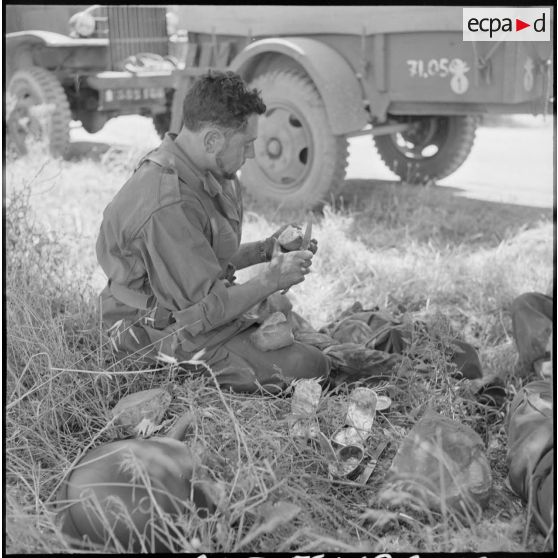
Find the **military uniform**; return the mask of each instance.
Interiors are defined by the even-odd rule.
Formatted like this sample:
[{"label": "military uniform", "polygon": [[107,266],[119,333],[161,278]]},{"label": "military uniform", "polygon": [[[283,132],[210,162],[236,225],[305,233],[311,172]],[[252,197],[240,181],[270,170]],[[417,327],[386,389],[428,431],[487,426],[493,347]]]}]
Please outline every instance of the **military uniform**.
[{"label": "military uniform", "polygon": [[167,133],[160,147],[148,154],[105,210],[96,248],[98,260],[109,280],[101,295],[103,320],[117,349],[126,353],[154,359],[163,355],[181,362],[189,360],[203,348],[205,352],[202,358],[212,369],[222,386],[242,391],[254,391],[258,385],[283,386],[290,378],[328,376],[329,362],[318,349],[298,342],[277,351],[260,352],[248,339],[256,327],[254,318],[230,315],[228,289],[232,280],[231,260],[240,246],[243,213],[240,187],[236,180],[218,180],[213,174],[200,172],[186,154],[174,141],[175,135]]},{"label": "military uniform", "polygon": [[554,445],[553,422],[552,361],[551,353],[553,321],[553,302],[551,297],[538,293],[525,293],[516,299],[512,306],[512,320],[514,337],[519,353],[519,373],[527,378],[535,373],[540,378],[526,384],[515,396],[510,406],[507,421],[508,447],[507,458],[509,471],[508,476],[510,485],[517,494],[530,503],[533,518],[537,526],[545,535],[549,533],[554,523]]}]

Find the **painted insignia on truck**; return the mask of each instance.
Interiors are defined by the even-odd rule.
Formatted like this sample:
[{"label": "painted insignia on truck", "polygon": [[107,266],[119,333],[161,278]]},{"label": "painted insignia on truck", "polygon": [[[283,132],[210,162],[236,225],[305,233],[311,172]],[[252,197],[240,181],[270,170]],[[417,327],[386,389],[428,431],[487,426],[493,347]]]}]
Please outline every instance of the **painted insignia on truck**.
[{"label": "painted insignia on truck", "polygon": [[434,59],[426,61],[421,59],[410,59],[406,61],[409,69],[409,73],[410,77],[417,77],[426,79],[432,77],[437,77],[444,78],[451,75],[450,87],[455,94],[464,94],[469,89],[469,80],[465,74],[470,70],[470,66],[463,60],[459,58],[450,59],[446,58]]}]

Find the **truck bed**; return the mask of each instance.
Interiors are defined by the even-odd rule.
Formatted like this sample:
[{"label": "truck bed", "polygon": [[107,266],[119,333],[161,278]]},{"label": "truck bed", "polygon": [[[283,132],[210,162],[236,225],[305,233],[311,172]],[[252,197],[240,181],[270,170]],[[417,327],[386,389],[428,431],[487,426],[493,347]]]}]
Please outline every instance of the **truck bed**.
[{"label": "truck bed", "polygon": [[235,6],[219,5],[181,5],[172,8],[179,17],[181,26],[190,32],[209,33],[244,36],[293,35],[330,34],[359,35],[366,34],[429,31],[462,31],[462,8],[453,6],[287,6],[239,5]]}]

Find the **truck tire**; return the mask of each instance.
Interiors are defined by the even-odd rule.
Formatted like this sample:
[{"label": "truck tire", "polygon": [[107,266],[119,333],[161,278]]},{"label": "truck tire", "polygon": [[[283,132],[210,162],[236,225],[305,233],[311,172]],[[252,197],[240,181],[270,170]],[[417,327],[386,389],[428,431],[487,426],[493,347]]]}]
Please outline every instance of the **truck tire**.
[{"label": "truck tire", "polygon": [[249,86],[260,90],[267,109],[265,115],[260,116],[258,135],[255,145],[255,158],[248,160],[242,168],[241,181],[249,192],[256,197],[266,197],[282,202],[282,206],[310,206],[326,198],[328,192],[343,181],[347,162],[348,142],[344,136],[334,136],[331,131],[322,99],[311,81],[302,74],[291,71],[276,71],[258,75]]},{"label": "truck tire", "polygon": [[399,116],[391,119],[396,123],[412,123],[413,127],[401,133],[374,136],[374,140],[378,153],[386,165],[404,181],[412,184],[417,183],[425,183],[429,181],[443,178],[451,174],[461,166],[468,156],[473,146],[478,118],[473,116]]},{"label": "truck tire", "polygon": [[22,155],[26,154],[28,150],[28,142],[33,139],[40,142],[44,142],[53,156],[62,156],[67,150],[69,143],[69,127],[71,119],[71,113],[67,97],[61,84],[54,74],[43,68],[35,66],[30,66],[16,71],[10,80],[7,90],[15,104],[8,116],[8,132],[18,153]]}]

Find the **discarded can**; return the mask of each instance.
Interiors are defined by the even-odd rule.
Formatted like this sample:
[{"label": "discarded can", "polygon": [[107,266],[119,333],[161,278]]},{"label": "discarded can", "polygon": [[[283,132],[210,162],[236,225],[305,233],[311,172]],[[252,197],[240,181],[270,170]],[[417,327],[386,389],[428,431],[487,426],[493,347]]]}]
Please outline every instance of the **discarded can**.
[{"label": "discarded can", "polygon": [[291,402],[291,414],[293,421],[290,432],[293,437],[298,438],[306,439],[310,438],[314,439],[318,436],[319,428],[317,421],[316,413],[321,395],[322,389],[320,383],[315,379],[303,379],[296,382]]},{"label": "discarded can", "polygon": [[382,396],[378,395],[377,398],[376,411],[382,411],[386,410],[390,407],[392,403],[391,399],[387,396]]},{"label": "discarded can", "polygon": [[364,457],[364,450],[361,446],[355,445],[349,445],[339,448],[336,452],[336,460],[328,462],[328,470],[332,476],[351,479],[357,477]]},{"label": "discarded can", "polygon": [[353,427],[348,426],[344,426],[336,431],[332,437],[332,441],[339,446],[348,446],[353,445],[364,446],[365,439],[362,435],[360,431]]},{"label": "discarded can", "polygon": [[377,396],[375,391],[369,388],[362,387],[358,387],[351,392],[346,420],[346,424],[360,430],[369,435],[371,431],[375,415],[377,403]]},{"label": "discarded can", "polygon": [[334,442],[342,446],[347,446],[352,445],[363,446],[371,433],[375,415],[377,403],[377,397],[376,392],[369,388],[359,387],[354,389],[351,393],[344,427],[336,431],[332,438]]}]

